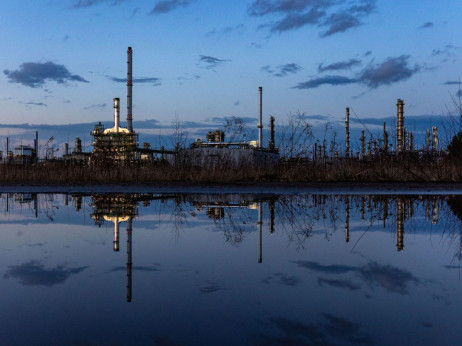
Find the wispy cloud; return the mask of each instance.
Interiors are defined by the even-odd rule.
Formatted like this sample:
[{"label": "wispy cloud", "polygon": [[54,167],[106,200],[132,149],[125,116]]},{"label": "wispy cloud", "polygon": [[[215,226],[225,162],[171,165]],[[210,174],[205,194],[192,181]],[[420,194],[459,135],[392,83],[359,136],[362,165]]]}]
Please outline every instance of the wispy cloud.
[{"label": "wispy cloud", "polygon": [[106,3],[114,6],[119,4],[131,0],[77,0],[76,2],[75,0],[73,7],[76,8],[86,8],[91,7],[95,5],[102,4]]},{"label": "wispy cloud", "polygon": [[282,32],[301,28],[310,25],[314,27],[321,28],[320,36],[324,37],[343,32],[363,24],[362,18],[366,17],[376,10],[376,0],[354,0],[350,1],[344,0],[254,0],[248,7],[248,13],[250,16],[265,17],[278,17],[277,21],[272,21],[262,25],[269,27],[271,32]]},{"label": "wispy cloud", "polygon": [[407,55],[403,55],[398,57],[391,57],[380,63],[376,64],[372,63],[360,72],[356,77],[352,78],[338,75],[332,76],[326,76],[312,79],[308,81],[301,83],[294,87],[297,89],[309,89],[316,88],[322,85],[344,85],[356,83],[357,84],[363,84],[367,86],[371,89],[375,89],[381,86],[388,85],[407,80],[423,69],[419,64],[411,65],[409,61],[410,57]]},{"label": "wispy cloud", "polygon": [[357,59],[349,59],[351,60],[337,62],[326,65],[322,64],[323,63],[319,64],[318,69],[319,72],[333,71],[344,70],[349,70],[354,67],[361,65],[361,61]]},{"label": "wispy cloud", "polygon": [[47,104],[46,104],[42,102],[35,102],[31,101],[29,102],[25,102],[19,101],[20,104],[23,104],[27,106],[42,106],[47,107]]},{"label": "wispy cloud", "polygon": [[388,85],[409,79],[416,73],[420,71],[422,67],[418,65],[410,66],[409,61],[409,55],[402,55],[402,56],[390,58],[379,64],[371,65],[361,72],[359,80],[371,88],[376,88],[383,85]]},{"label": "wispy cloud", "polygon": [[351,84],[359,82],[358,80],[353,78],[344,77],[344,76],[333,75],[331,76],[326,76],[312,79],[308,81],[300,83],[292,88],[299,89],[311,89],[319,87],[323,85],[334,85],[334,86]]},{"label": "wispy cloud", "polygon": [[288,75],[289,74],[295,74],[302,70],[302,67],[295,63],[290,63],[286,64],[277,66],[273,69],[270,65],[263,66],[260,70],[267,72],[267,73],[276,77],[283,77]]},{"label": "wispy cloud", "polygon": [[223,36],[230,34],[234,32],[242,33],[246,27],[242,24],[241,24],[234,26],[230,26],[220,29],[215,28],[212,30],[206,33],[206,36],[210,37],[213,36],[221,38]]},{"label": "wispy cloud", "polygon": [[420,29],[426,29],[433,28],[434,26],[433,22],[427,22],[425,23],[418,28]]},{"label": "wispy cloud", "polygon": [[206,69],[213,69],[222,64],[225,62],[227,62],[231,60],[224,59],[220,59],[210,56],[200,55],[199,60],[199,65],[200,65]]},{"label": "wispy cloud", "polygon": [[[136,78],[132,79],[133,84],[138,83],[148,83],[153,85],[154,86],[160,86],[161,84],[161,79],[156,77],[143,77],[139,78]],[[119,78],[111,76],[105,76],[112,81],[119,83],[126,83],[128,79],[124,78]]]},{"label": "wispy cloud", "polygon": [[27,62],[20,65],[20,68],[16,70],[4,70],[3,72],[7,77],[11,83],[18,83],[33,88],[39,87],[44,85],[46,81],[53,81],[59,84],[64,84],[68,81],[83,82],[87,83],[89,82],[79,75],[71,74],[69,71],[64,65],[56,64],[50,61],[43,63]]},{"label": "wispy cloud", "polygon": [[107,104],[105,103],[101,104],[93,104],[89,106],[83,108],[86,110],[93,109],[95,109],[104,110],[107,106]]},{"label": "wispy cloud", "polygon": [[164,14],[175,10],[179,8],[185,7],[189,5],[195,1],[196,0],[164,0],[157,2],[153,9],[152,8],[151,14]]}]

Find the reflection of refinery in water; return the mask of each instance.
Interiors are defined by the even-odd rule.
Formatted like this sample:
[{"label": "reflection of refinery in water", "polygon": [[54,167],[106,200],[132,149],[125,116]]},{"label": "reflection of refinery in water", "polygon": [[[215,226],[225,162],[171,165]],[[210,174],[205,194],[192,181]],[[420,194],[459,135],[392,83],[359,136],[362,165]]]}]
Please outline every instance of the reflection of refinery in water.
[{"label": "reflection of refinery in water", "polygon": [[[264,214],[268,221],[267,227],[270,235],[274,233],[276,228],[280,231],[284,226],[284,222],[293,222],[295,232],[299,233],[304,226],[305,219],[290,219],[295,215],[311,215],[313,220],[322,220],[330,201],[335,200],[345,205],[345,242],[354,244],[363,237],[352,236],[350,229],[350,218],[360,222],[366,227],[374,222],[381,221],[385,230],[388,220],[395,231],[396,247],[397,251],[403,251],[405,247],[405,226],[408,220],[414,219],[415,209],[425,216],[424,220],[432,225],[439,224],[439,209],[443,200],[436,196],[389,196],[383,195],[341,196],[313,195],[302,197],[297,201],[274,195],[242,195],[238,194],[220,195],[193,194],[181,196],[177,195],[133,194],[96,194],[91,197],[92,218],[99,227],[106,222],[113,223],[113,251],[120,252],[121,242],[121,230],[125,223],[126,245],[127,301],[132,301],[132,222],[138,215],[139,203],[143,203],[143,207],[147,207],[155,200],[161,201],[174,200],[176,206],[180,208],[193,207],[196,212],[204,210],[207,217],[226,226],[226,222],[249,225],[243,232],[249,232],[256,227],[258,238],[258,263],[263,262],[263,244]],[[0,195],[0,207],[7,212],[20,211],[24,208],[31,210],[36,218],[43,214],[54,222],[55,203],[60,199],[62,205],[68,206],[71,202],[77,212],[85,209],[86,195],[77,194],[52,195],[32,193],[8,193]],[[236,211],[253,211],[245,217],[250,220],[236,218]],[[444,198],[449,203],[451,195]],[[305,240],[312,235],[307,233]],[[361,220],[370,220],[369,224]],[[310,210],[309,214],[302,210]],[[235,227],[231,223],[227,227]],[[359,230],[355,224],[355,231]],[[277,214],[278,220],[274,221]]]}]

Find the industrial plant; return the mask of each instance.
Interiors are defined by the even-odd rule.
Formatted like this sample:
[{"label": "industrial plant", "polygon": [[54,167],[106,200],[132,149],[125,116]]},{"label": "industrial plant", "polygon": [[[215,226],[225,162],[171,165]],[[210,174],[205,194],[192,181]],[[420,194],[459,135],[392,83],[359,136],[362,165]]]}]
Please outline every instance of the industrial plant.
[{"label": "industrial plant", "polygon": [[[132,76],[133,54],[132,47],[127,48],[127,102],[126,127],[121,126],[120,97],[113,98],[114,122],[113,127],[105,128],[101,121],[96,124],[90,133],[92,149],[89,153],[82,149],[82,141],[78,136],[72,149],[67,142],[63,146],[62,155],[55,155],[59,149],[52,145],[52,136],[42,148],[43,157],[39,158],[39,147],[38,132],[36,132],[33,146],[23,145],[15,146],[11,151],[8,137],[6,143],[6,153],[0,152],[0,159],[4,164],[26,166],[48,164],[52,163],[70,165],[74,167],[135,166],[163,167],[212,171],[216,171],[225,168],[236,170],[249,168],[267,170],[281,167],[283,173],[287,169],[283,167],[302,166],[317,170],[313,165],[324,164],[333,169],[342,165],[357,165],[361,170],[364,164],[380,161],[383,166],[384,159],[394,162],[405,160],[420,163],[430,160],[437,162],[443,161],[449,152],[439,147],[438,128],[434,126],[426,131],[424,145],[416,146],[416,138],[414,133],[406,129],[404,115],[404,100],[397,99],[396,130],[394,136],[387,128],[386,122],[383,126],[383,134],[375,137],[366,127],[356,115],[358,121],[362,126],[361,135],[356,143],[357,151],[352,148],[351,139],[350,108],[346,106],[344,150],[336,143],[328,145],[326,139],[322,142],[312,140],[303,142],[306,147],[303,151],[303,155],[282,153],[285,145],[301,145],[296,143],[288,144],[282,139],[276,141],[275,117],[271,116],[269,126],[269,138],[266,146],[263,137],[263,87],[258,87],[258,140],[240,140],[234,141],[232,135],[229,140],[225,131],[218,129],[207,133],[206,138],[197,138],[186,146],[181,146],[178,142],[174,148],[152,148],[149,142],[139,144],[139,135],[133,127],[133,80]],[[306,135],[302,134],[292,134],[292,139]]]}]

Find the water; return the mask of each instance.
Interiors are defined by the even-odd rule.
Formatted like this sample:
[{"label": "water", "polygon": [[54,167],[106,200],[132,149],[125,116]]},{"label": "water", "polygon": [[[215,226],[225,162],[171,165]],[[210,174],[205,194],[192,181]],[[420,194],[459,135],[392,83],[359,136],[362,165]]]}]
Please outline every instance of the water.
[{"label": "water", "polygon": [[268,195],[144,194],[65,195],[61,194],[2,194],[0,198],[0,293],[0,344],[69,344],[102,345],[108,344],[203,345],[300,345],[323,344],[346,345],[388,345],[392,344],[447,345],[462,344],[462,332],[459,325],[462,305],[461,256],[461,197],[444,195]]}]

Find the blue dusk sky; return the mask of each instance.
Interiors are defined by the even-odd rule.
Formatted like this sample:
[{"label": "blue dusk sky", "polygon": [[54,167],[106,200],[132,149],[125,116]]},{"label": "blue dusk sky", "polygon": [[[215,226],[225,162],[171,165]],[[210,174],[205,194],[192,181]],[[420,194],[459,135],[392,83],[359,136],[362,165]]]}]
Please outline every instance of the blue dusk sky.
[{"label": "blue dusk sky", "polygon": [[405,115],[428,116],[444,115],[452,106],[451,95],[457,94],[462,71],[460,62],[462,29],[461,18],[462,0],[236,0],[230,1],[204,0],[1,0],[0,5],[1,43],[2,49],[0,86],[1,124],[38,124],[59,125],[113,121],[113,97],[121,98],[121,119],[125,125],[126,109],[126,49],[133,46],[133,108],[134,129],[143,122],[169,124],[176,118],[184,122],[205,124],[229,116],[256,118],[258,114],[258,87],[263,86],[263,111],[265,125],[270,115],[283,120],[288,114],[299,112],[318,119],[343,120],[346,106],[350,106],[360,118],[384,118],[396,115],[396,98],[405,99]]}]

